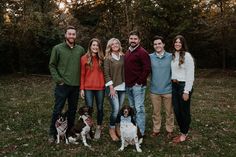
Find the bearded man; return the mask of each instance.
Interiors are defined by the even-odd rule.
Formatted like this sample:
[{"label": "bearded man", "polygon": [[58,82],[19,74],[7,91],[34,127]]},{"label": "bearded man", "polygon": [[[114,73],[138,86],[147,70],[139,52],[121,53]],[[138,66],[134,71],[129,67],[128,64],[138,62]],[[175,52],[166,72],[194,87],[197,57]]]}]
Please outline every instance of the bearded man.
[{"label": "bearded man", "polygon": [[136,114],[135,113],[135,118],[137,125],[139,128],[142,136],[144,136],[145,132],[145,125],[146,121],[145,114],[145,107],[144,103],[145,99],[145,94],[147,82],[147,78],[151,70],[151,65],[150,58],[148,53],[140,44],[141,39],[140,37],[140,33],[137,31],[131,31],[129,35],[129,46],[128,50],[125,55],[124,66],[126,91],[128,96],[129,104],[134,110]]},{"label": "bearded man", "polygon": [[65,41],[53,47],[51,54],[49,65],[50,72],[54,81],[56,84],[54,93],[55,99],[55,103],[52,115],[51,123],[49,133],[49,142],[51,143],[55,141],[57,132],[56,133],[55,123],[58,116],[62,111],[66,101],[68,102],[68,109],[67,113],[68,125],[68,130],[70,130],[74,124],[76,111],[77,109],[79,95],[80,75],[80,58],[84,55],[85,51],[83,47],[75,43],[76,37],[76,29],[72,26],[68,26],[65,31]]}]

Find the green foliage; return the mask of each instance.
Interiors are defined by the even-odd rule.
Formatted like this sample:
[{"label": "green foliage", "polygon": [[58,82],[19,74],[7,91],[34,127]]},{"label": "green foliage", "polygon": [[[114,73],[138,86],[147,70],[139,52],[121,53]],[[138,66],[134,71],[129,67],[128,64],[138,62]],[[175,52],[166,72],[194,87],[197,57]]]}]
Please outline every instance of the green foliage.
[{"label": "green foliage", "polygon": [[[235,55],[236,31],[236,9],[234,0],[214,0],[210,1],[202,0],[126,0],[101,0],[79,1],[80,3],[73,1],[69,2],[64,0],[59,1],[55,0],[50,1],[46,0],[26,0],[22,1],[8,0],[2,0],[0,3],[0,36],[2,40],[0,42],[0,55],[4,57],[0,59],[0,74],[16,72],[29,73],[49,73],[47,68],[49,56],[52,47],[63,40],[63,29],[68,25],[73,25],[77,27],[78,31],[78,41],[82,46],[86,48],[90,39],[94,37],[101,39],[104,49],[109,38],[115,37],[121,40],[124,51],[128,48],[128,34],[132,29],[137,29],[141,32],[142,44],[149,52],[153,51],[152,41],[153,35],[163,35],[166,39],[165,49],[169,51],[171,47],[173,37],[178,34],[182,34],[186,37],[190,51],[193,55],[195,59],[197,67],[202,68],[236,68],[236,53]],[[57,2],[63,2],[66,4],[64,9],[59,9]]]},{"label": "green foliage", "polygon": [[33,5],[34,1],[27,0],[23,3],[20,1],[12,1],[8,8],[14,10],[14,14],[10,14],[11,18],[11,23],[5,23],[1,26],[5,29],[1,29],[1,36],[4,40],[0,43],[4,48],[1,49],[0,54],[8,57],[1,61],[2,65],[0,69],[1,73],[10,72],[14,72],[19,71],[25,73],[48,73],[47,67],[48,63],[49,54],[53,45],[60,42],[61,38],[61,34],[59,32],[59,28],[54,26],[53,19],[53,15],[50,14],[48,7],[51,6],[49,2],[44,0],[38,1]]}]

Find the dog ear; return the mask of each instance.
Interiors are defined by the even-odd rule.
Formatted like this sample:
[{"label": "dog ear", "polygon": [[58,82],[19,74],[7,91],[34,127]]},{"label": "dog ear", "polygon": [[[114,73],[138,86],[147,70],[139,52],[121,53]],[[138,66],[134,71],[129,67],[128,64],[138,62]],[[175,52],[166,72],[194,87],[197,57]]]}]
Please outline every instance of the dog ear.
[{"label": "dog ear", "polygon": [[126,107],[126,105],[124,105],[120,110],[119,112],[120,116],[124,115],[124,111]]},{"label": "dog ear", "polygon": [[116,123],[120,123],[121,119],[121,117],[123,114],[124,107],[122,107],[118,113],[117,115],[116,122]]},{"label": "dog ear", "polygon": [[61,116],[61,113],[58,113],[56,117],[57,117],[58,120]]},{"label": "dog ear", "polygon": [[136,125],[136,123],[134,119],[134,113],[135,115],[134,110],[131,106],[129,109],[129,110],[131,118],[131,122],[135,125]]},{"label": "dog ear", "polygon": [[134,117],[134,109],[131,107],[129,107],[130,116],[133,117]]},{"label": "dog ear", "polygon": [[82,107],[80,107],[78,113],[80,114],[78,115],[83,115],[84,111],[82,110],[84,110],[84,106]]},{"label": "dog ear", "polygon": [[64,117],[67,118],[68,116],[68,109],[67,111],[63,113]]},{"label": "dog ear", "polygon": [[119,112],[116,119],[116,123],[120,123],[121,119],[121,114],[122,116],[121,112]]},{"label": "dog ear", "polygon": [[138,126],[137,127],[137,135],[139,139],[143,137]]},{"label": "dog ear", "polygon": [[93,112],[93,107],[88,107],[88,113],[91,117]]}]

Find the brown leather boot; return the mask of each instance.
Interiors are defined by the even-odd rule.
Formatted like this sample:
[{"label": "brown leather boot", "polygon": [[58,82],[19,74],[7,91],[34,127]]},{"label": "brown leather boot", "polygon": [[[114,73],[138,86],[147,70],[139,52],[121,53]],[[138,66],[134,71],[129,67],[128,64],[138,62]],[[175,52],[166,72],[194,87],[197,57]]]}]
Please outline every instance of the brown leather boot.
[{"label": "brown leather boot", "polygon": [[113,141],[118,141],[119,139],[116,134],[115,128],[109,128],[109,133]]},{"label": "brown leather boot", "polygon": [[120,124],[116,124],[115,131],[116,129],[116,134],[119,138],[121,136],[120,131]]}]

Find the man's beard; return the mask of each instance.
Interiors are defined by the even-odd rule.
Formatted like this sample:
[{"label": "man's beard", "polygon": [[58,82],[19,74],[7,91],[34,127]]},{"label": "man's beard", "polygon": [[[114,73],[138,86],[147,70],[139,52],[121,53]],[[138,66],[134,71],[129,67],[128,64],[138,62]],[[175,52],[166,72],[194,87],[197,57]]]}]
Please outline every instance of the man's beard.
[{"label": "man's beard", "polygon": [[66,40],[69,44],[74,45],[75,43],[75,38],[72,43],[67,37]]},{"label": "man's beard", "polygon": [[130,43],[130,47],[134,48],[139,44],[135,43],[132,43],[134,42]]}]

